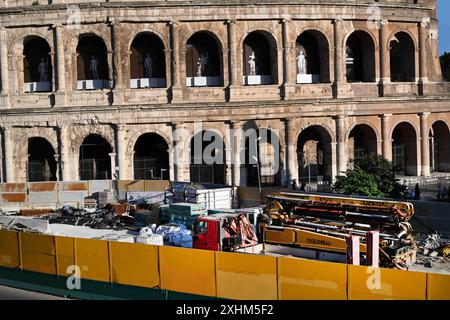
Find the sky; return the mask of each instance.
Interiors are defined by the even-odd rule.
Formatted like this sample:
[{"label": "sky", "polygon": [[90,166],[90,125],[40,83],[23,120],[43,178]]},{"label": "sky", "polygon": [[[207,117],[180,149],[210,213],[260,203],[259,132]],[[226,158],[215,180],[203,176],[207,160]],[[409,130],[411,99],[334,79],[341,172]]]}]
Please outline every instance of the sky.
[{"label": "sky", "polygon": [[442,55],[445,52],[450,52],[450,0],[438,0],[438,6],[439,28],[439,50]]}]

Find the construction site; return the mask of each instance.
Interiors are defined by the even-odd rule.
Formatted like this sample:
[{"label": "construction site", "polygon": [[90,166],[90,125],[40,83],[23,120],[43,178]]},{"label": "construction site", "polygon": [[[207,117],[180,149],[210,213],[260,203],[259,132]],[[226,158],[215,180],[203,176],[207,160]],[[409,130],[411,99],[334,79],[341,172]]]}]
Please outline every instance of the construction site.
[{"label": "construction site", "polygon": [[[393,299],[430,300],[450,299],[450,83],[444,80],[440,59],[438,0],[269,0],[188,0],[108,0],[6,0],[0,3],[0,300],[6,287],[68,299],[119,299],[360,300]],[[385,192],[374,185],[382,175],[376,171],[353,180],[365,193],[338,190],[338,182],[361,169],[358,163],[371,156],[390,165],[387,181],[396,185]],[[395,193],[397,185],[403,188],[403,193]]]},{"label": "construction site", "polygon": [[[18,198],[23,192],[24,202],[9,201],[0,214],[0,284],[76,299],[110,299],[121,298],[154,299],[217,298],[242,299],[448,299],[450,275],[450,218],[446,217],[450,205],[425,201],[416,203],[309,192],[263,188],[263,203],[257,188],[242,188],[151,180],[135,181],[91,181],[71,183],[45,183],[5,184],[1,185],[3,199]],[[74,275],[83,283],[89,283],[80,289],[67,287],[66,279]],[[379,271],[379,279],[374,279],[375,269]]]}]

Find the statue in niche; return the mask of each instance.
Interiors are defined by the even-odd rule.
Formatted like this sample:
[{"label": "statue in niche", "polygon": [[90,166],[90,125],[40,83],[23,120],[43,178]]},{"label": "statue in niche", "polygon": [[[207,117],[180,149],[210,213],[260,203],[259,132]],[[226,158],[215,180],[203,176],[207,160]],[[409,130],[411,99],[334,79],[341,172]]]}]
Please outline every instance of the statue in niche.
[{"label": "statue in niche", "polygon": [[150,79],[152,77],[153,69],[153,62],[151,57],[150,54],[147,54],[145,60],[144,59],[144,64],[145,76]]},{"label": "statue in niche", "polygon": [[205,54],[201,54],[197,61],[197,77],[200,77],[205,76],[206,72],[205,72],[208,59],[208,53]]},{"label": "statue in niche", "polygon": [[43,60],[45,59],[43,58],[42,58],[40,63],[38,66],[38,72],[40,76],[39,82],[47,82],[48,80],[48,62]]},{"label": "statue in niche", "polygon": [[300,50],[298,57],[297,55],[297,60],[298,74],[305,74],[307,73],[306,58],[305,54],[303,50]]},{"label": "statue in niche", "polygon": [[99,63],[95,56],[92,56],[90,62],[90,66],[89,68],[91,73],[94,80],[98,80],[99,79],[98,70]]},{"label": "statue in niche", "polygon": [[256,76],[256,64],[257,58],[256,60],[255,52],[251,52],[253,53],[249,56],[249,61],[248,61],[250,68],[250,75],[254,76],[255,74]]}]

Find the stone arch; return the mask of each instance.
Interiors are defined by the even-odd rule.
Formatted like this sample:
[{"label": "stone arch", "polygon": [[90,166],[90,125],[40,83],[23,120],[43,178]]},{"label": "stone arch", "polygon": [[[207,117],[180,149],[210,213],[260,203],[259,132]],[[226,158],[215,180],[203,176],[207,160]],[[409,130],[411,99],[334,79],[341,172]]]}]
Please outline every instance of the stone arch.
[{"label": "stone arch", "polygon": [[377,47],[375,38],[371,32],[363,29],[356,29],[349,33],[345,38],[344,44],[347,82],[375,82],[376,78],[376,49]]},{"label": "stone arch", "polygon": [[157,179],[158,180],[170,180],[170,168],[169,153],[170,149],[169,145],[163,136],[153,132],[147,132],[139,136],[134,145],[133,159],[134,179],[139,180]]},{"label": "stone arch", "polygon": [[37,36],[26,36],[23,41],[23,77],[25,86],[24,91],[27,92],[32,92],[36,91],[41,92],[49,92],[53,89],[51,85],[53,77],[53,65],[51,47],[48,42],[44,38]]},{"label": "stone arch", "polygon": [[450,172],[450,130],[448,125],[446,121],[442,120],[436,120],[430,125],[429,132],[429,140],[430,162],[430,168],[432,172]]},{"label": "stone arch", "polygon": [[[328,37],[323,31],[318,28],[309,29],[307,28],[302,30],[294,42],[297,70],[296,74],[299,75],[303,74],[312,75],[310,80],[308,76],[303,81],[301,77],[297,79],[297,83],[308,83],[310,82],[315,83],[319,82],[324,83],[330,82],[330,54],[329,50],[330,44]],[[306,66],[304,71],[300,70],[299,64],[297,58],[302,51],[305,56]]]},{"label": "stone arch", "polygon": [[115,152],[115,147],[114,130],[109,126],[81,125],[83,126],[79,126],[73,127],[69,135],[71,142],[71,147],[72,153],[77,154],[79,153],[79,149],[83,141],[87,136],[92,135],[99,135],[109,143],[112,148],[111,152]]},{"label": "stone arch", "polygon": [[350,134],[350,133],[356,126],[361,125],[365,125],[369,127],[373,130],[376,136],[376,138],[379,142],[381,139],[381,134],[376,126],[376,125],[369,121],[361,120],[357,120],[355,123],[348,127],[345,136],[345,138],[347,141]]},{"label": "stone arch", "polygon": [[149,129],[147,128],[143,128],[133,133],[129,139],[128,138],[128,142],[126,146],[126,154],[132,154],[136,143],[140,136],[145,135],[143,134],[151,133],[156,134],[162,137],[168,146],[169,149],[172,149],[173,144],[172,142],[172,138],[167,136],[163,131],[153,128]]},{"label": "stone arch", "polygon": [[247,183],[250,186],[259,186],[259,181],[258,180],[260,177],[262,186],[281,186],[281,160],[282,142],[279,135],[273,129],[275,128],[259,126],[251,120],[244,125],[244,143],[245,153],[243,153],[244,159],[241,160],[246,169]]},{"label": "stone arch", "polygon": [[392,143],[392,161],[398,172],[408,175],[417,175],[418,173],[418,153],[419,149],[417,144],[418,132],[417,128],[409,121],[400,121],[393,127],[391,135]]},{"label": "stone arch", "polygon": [[38,37],[43,39],[46,41],[50,48],[50,53],[54,55],[54,52],[53,39],[50,38],[48,33],[44,33],[38,30],[33,30],[32,32],[28,31],[19,32],[9,44],[8,49],[8,54],[11,55],[15,55],[14,51],[18,46],[22,46],[24,42],[25,39],[31,37]]},{"label": "stone arch", "polygon": [[[185,67],[186,77],[194,81],[193,83],[187,82],[187,86],[221,86],[223,83],[224,66],[223,61],[223,45],[220,38],[213,32],[206,30],[203,30],[191,33],[191,36],[185,41]],[[203,77],[206,82],[202,81],[198,83],[194,80],[199,77]]]},{"label": "stone arch", "polygon": [[226,184],[226,159],[225,142],[222,136],[217,133],[217,131],[205,129],[205,130],[196,133],[190,140],[189,156],[189,163],[190,181],[199,183]]},{"label": "stone arch", "polygon": [[165,45],[159,36],[154,33],[145,31],[139,33],[133,38],[127,51],[129,54],[129,66],[130,84],[132,88],[155,87],[165,87],[166,85],[167,66],[166,59],[166,50]]},{"label": "stone arch", "polygon": [[417,71],[416,65],[417,47],[413,36],[408,31],[398,31],[390,39],[389,45],[390,53],[390,66],[391,82],[415,82]]},{"label": "stone arch", "polygon": [[347,152],[350,162],[355,161],[363,157],[368,154],[377,154],[377,148],[378,138],[376,130],[371,125],[363,123],[355,124],[346,137],[347,141]]},{"label": "stone arch", "polygon": [[98,134],[88,134],[83,140],[79,148],[79,174],[80,180],[108,180],[112,178],[111,159],[110,154],[113,150],[113,145],[111,145],[107,139]]},{"label": "stone arch", "polygon": [[57,153],[57,149],[55,150],[51,144],[47,139],[39,137],[33,137],[28,139],[28,153],[27,180],[31,182],[46,181],[57,181],[57,162],[55,158],[55,154]]},{"label": "stone arch", "polygon": [[[262,29],[257,29],[246,34],[241,43],[242,53],[242,69],[245,79],[244,84],[247,85],[274,84],[278,82],[278,55],[277,38],[272,33]],[[250,60],[255,60],[254,69],[253,70]]]},{"label": "stone arch", "polygon": [[[77,58],[77,77],[76,75],[77,80],[101,80],[105,81],[110,79],[111,76],[108,56],[109,52],[107,42],[105,42],[104,38],[99,36],[95,33],[84,33],[79,35],[76,48]],[[97,62],[96,73],[91,69],[92,61],[94,57]]]},{"label": "stone arch", "polygon": [[325,126],[313,124],[302,129],[297,138],[296,148],[298,171],[298,181],[309,181],[307,183],[325,181],[331,181],[333,171],[332,136]]},{"label": "stone arch", "polygon": [[147,28],[145,29],[139,30],[135,30],[133,29],[128,40],[123,42],[122,47],[123,52],[127,52],[130,51],[133,41],[138,37],[142,35],[149,34],[153,35],[158,38],[162,43],[164,47],[164,50],[170,50],[167,48],[170,48],[169,41],[164,34],[154,29]]}]

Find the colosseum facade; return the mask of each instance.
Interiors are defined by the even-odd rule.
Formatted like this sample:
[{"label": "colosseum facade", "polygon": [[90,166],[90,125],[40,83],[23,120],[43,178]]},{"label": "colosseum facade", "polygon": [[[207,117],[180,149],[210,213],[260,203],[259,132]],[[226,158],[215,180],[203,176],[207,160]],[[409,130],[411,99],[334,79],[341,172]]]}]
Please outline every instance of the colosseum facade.
[{"label": "colosseum facade", "polygon": [[[222,183],[238,186],[255,185],[255,167],[245,158],[252,144],[245,134],[246,129],[256,129],[257,134],[270,132],[265,145],[279,160],[279,169],[273,174],[263,174],[264,185],[288,185],[292,179],[331,180],[355,159],[365,153],[377,153],[394,162],[404,175],[429,176],[435,172],[450,172],[450,86],[442,81],[438,52],[438,22],[436,16],[437,0],[277,0],[265,1],[247,0],[203,1],[163,0],[141,1],[113,0],[105,2],[58,0],[5,0],[0,5],[0,73],[1,79],[0,112],[2,166],[0,175],[3,182],[94,179],[162,179]],[[193,161],[192,144],[200,122],[202,132],[209,132],[215,144],[224,147],[214,154],[224,160],[222,165]]]}]

